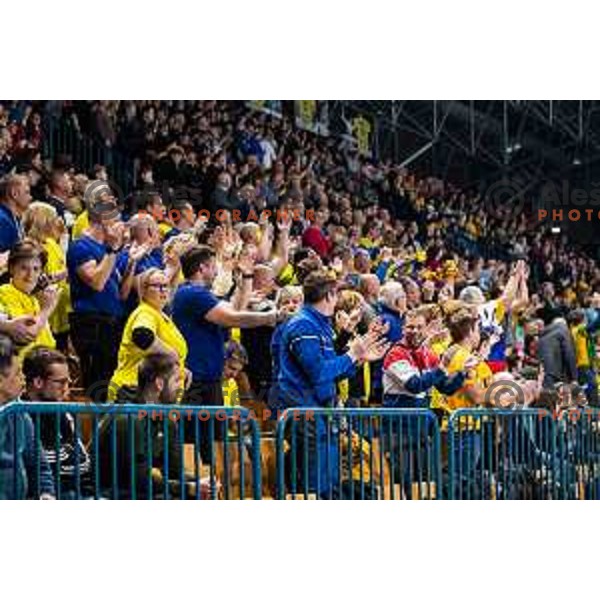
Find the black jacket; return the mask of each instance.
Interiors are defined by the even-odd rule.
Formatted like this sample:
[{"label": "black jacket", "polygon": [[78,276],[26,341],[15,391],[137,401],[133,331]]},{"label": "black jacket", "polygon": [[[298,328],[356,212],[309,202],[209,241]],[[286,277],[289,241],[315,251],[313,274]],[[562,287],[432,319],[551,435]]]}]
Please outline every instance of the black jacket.
[{"label": "black jacket", "polygon": [[539,356],[542,362],[544,369],[544,376],[543,387],[549,388],[560,382],[571,382],[577,380],[577,373],[575,355],[573,343],[570,332],[565,322],[561,319],[553,322],[545,328],[540,337],[538,351]]}]

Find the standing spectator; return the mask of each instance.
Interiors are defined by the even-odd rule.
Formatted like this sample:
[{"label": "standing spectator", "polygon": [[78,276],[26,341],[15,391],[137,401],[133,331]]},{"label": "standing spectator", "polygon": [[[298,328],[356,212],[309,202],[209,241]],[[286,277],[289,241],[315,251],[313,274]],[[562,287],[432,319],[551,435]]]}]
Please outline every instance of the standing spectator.
[{"label": "standing spectator", "polygon": [[319,208],[315,214],[315,222],[305,230],[302,237],[302,241],[304,246],[311,248],[323,259],[327,257],[332,249],[332,243],[325,231],[325,225],[329,218],[329,212],[327,208]]},{"label": "standing spectator", "polygon": [[74,225],[74,215],[68,211],[66,207],[70,199],[73,192],[73,186],[68,174],[60,170],[55,170],[51,175],[48,187],[49,192],[44,201],[55,208],[59,216],[64,220],[67,227],[70,228]]},{"label": "standing spectator", "polygon": [[[242,299],[248,297],[253,276],[249,271],[243,274],[242,285],[238,289],[239,295],[233,297],[231,303],[217,298],[211,290],[212,285],[217,275],[217,267],[214,250],[207,246],[197,246],[187,251],[181,258],[182,271],[186,281],[180,285],[173,299],[172,312],[174,321],[186,340],[189,351],[187,357],[186,365],[192,374],[192,382],[185,402],[194,405],[223,406],[222,382],[225,354],[226,328],[236,327],[240,328],[255,327],[263,325],[274,325],[276,321],[276,310],[255,313],[237,309],[243,304]],[[203,459],[208,460],[210,448],[203,444]],[[209,437],[203,434],[203,439]]]},{"label": "standing spectator", "polygon": [[178,362],[181,370],[181,379],[185,382],[185,362],[188,351],[186,341],[170,317],[165,314],[164,309],[169,299],[170,283],[164,272],[157,268],[153,267],[144,272],[139,278],[140,304],[132,313],[126,324],[119,351],[117,368],[112,378],[110,394],[115,394],[118,399],[124,401],[129,400],[135,395],[138,383],[137,379],[139,366],[148,354],[163,354],[171,356]]},{"label": "standing spectator", "polygon": [[465,378],[463,372],[450,376],[441,365],[438,358],[429,346],[428,335],[430,331],[427,324],[425,310],[414,309],[407,314],[403,329],[403,337],[386,355],[383,365],[384,406],[396,408],[428,408],[430,401],[430,396],[434,388],[445,394],[452,394],[463,385]]},{"label": "standing spectator", "polygon": [[67,259],[73,311],[70,315],[71,337],[75,349],[79,357],[83,384],[87,389],[94,384],[98,385],[98,401],[106,398],[106,385],[116,366],[118,347],[121,337],[124,308],[123,295],[131,286],[135,264],[131,257],[123,272],[118,269],[116,263],[117,257],[123,245],[123,225],[119,218],[116,204],[105,196],[89,207],[90,227],[69,247]]},{"label": "standing spectator", "polygon": [[99,140],[106,148],[110,148],[114,146],[116,140],[116,136],[114,128],[113,119],[109,112],[109,101],[103,101],[98,102],[95,108],[94,115],[94,132]]},{"label": "standing spectator", "polygon": [[0,181],[0,254],[4,253],[11,249],[23,236],[20,220],[31,201],[30,187],[28,178],[23,175],[9,175]]},{"label": "standing spectator", "polygon": [[33,340],[29,345],[19,348],[21,356],[34,346],[40,345],[55,347],[55,340],[50,330],[49,319],[56,306],[58,298],[58,289],[54,286],[48,286],[39,292],[37,288],[44,265],[45,256],[41,248],[35,243],[27,239],[13,247],[9,254],[8,267],[10,282],[0,286],[0,311],[12,318],[23,317],[30,317],[33,321],[32,326]]},{"label": "standing spectator", "polygon": [[33,202],[23,216],[23,227],[28,238],[37,242],[44,249],[46,256],[43,276],[46,283],[56,285],[59,295],[56,307],[50,316],[49,322],[52,333],[56,341],[57,348],[63,352],[67,351],[69,326],[68,315],[70,311],[70,290],[67,280],[66,255],[60,243],[64,228],[64,222],[59,218],[55,208],[43,202]]},{"label": "standing spectator", "polygon": [[[377,315],[382,321],[387,331],[385,335],[386,339],[393,345],[400,341],[403,334],[402,330],[406,311],[406,295],[402,286],[399,282],[389,281],[382,286],[380,292],[380,297],[377,309]],[[372,373],[371,396],[377,402],[381,402],[383,395],[383,384],[382,380],[383,368],[383,361],[378,361],[373,364]]]},{"label": "standing spectator", "polygon": [[[275,411],[295,407],[333,407],[337,406],[336,381],[341,378],[353,376],[358,364],[381,359],[388,346],[379,340],[379,332],[373,330],[363,337],[357,337],[349,343],[347,353],[338,356],[335,351],[331,321],[338,299],[338,284],[334,276],[323,270],[310,274],[303,283],[304,307],[285,324],[282,334],[279,355],[279,367],[276,393],[271,394],[270,404]],[[324,420],[319,419],[315,422],[303,418],[298,424],[298,441],[301,446],[306,442],[309,448],[315,448],[320,458],[320,471],[318,473],[314,459],[304,466],[308,471],[308,487],[323,498],[333,484],[331,474],[338,472],[338,443],[334,436],[329,440]],[[304,449],[300,449],[298,456],[303,456]]]},{"label": "standing spectator", "polygon": [[596,375],[592,362],[593,358],[590,351],[592,337],[600,325],[600,321],[597,319],[589,323],[586,320],[586,315],[584,309],[576,309],[569,315],[570,329],[573,341],[579,382],[584,388],[589,401],[592,406],[598,406],[598,395]]},{"label": "standing spectator", "polygon": [[552,389],[559,383],[577,383],[577,372],[575,352],[571,335],[566,322],[562,315],[562,311],[558,308],[547,305],[538,311],[538,316],[544,320],[544,328],[540,336],[538,346],[538,354],[542,362],[544,371],[543,388]]}]

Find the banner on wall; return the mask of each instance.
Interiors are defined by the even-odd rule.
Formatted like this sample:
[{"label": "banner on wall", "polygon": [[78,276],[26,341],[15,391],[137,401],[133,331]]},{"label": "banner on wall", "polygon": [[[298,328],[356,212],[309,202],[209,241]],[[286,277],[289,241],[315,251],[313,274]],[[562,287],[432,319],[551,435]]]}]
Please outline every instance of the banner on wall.
[{"label": "banner on wall", "polygon": [[352,134],[355,139],[359,153],[365,156],[370,156],[372,151],[373,125],[368,119],[361,115],[360,116],[354,117],[351,122],[352,126]]},{"label": "banner on wall", "polygon": [[265,113],[278,118],[282,117],[282,100],[251,100],[246,102],[246,105],[253,110]]},{"label": "banner on wall", "polygon": [[295,114],[295,125],[299,128],[321,135],[325,136],[329,135],[329,122],[328,105],[327,101],[305,100],[297,100],[294,102]]}]

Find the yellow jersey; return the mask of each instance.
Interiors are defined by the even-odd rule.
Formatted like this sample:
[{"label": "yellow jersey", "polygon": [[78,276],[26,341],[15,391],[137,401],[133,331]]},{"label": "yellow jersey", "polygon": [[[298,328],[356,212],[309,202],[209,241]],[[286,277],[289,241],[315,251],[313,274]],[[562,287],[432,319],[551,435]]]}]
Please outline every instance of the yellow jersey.
[{"label": "yellow jersey", "polygon": [[585,323],[581,323],[581,324],[571,327],[571,334],[573,339],[576,359],[576,366],[579,368],[590,366],[589,338]]},{"label": "yellow jersey", "polygon": [[241,405],[240,400],[239,388],[234,378],[230,378],[223,381],[222,387],[224,403],[224,406],[229,407],[238,407]]},{"label": "yellow jersey", "polygon": [[[68,316],[71,311],[70,293],[70,289],[67,278],[57,283],[59,294],[57,305],[49,319],[51,331],[58,334],[67,332],[69,329],[69,323]],[[47,238],[43,245],[47,255],[47,262],[45,268],[45,272],[50,276],[67,271],[65,254],[60,244],[52,238]]]},{"label": "yellow jersey", "polygon": [[[463,387],[454,394],[446,398],[445,403],[448,410],[452,411],[461,408],[467,408],[475,406],[466,394],[467,388],[476,387],[483,389],[487,388],[492,382],[493,374],[489,366],[484,361],[480,361],[474,369],[474,378],[466,380]],[[447,372],[451,374],[465,370],[465,364],[467,360],[471,355],[467,349],[459,345],[454,345],[454,353],[447,368]]]},{"label": "yellow jersey", "polygon": [[141,302],[128,319],[124,330],[118,355],[118,366],[111,380],[111,384],[109,388],[109,400],[115,400],[118,387],[126,386],[136,387],[138,383],[138,369],[141,362],[150,352],[139,348],[134,342],[132,336],[135,329],[143,327],[149,329],[154,335],[159,340],[170,349],[174,350],[178,356],[183,377],[188,348],[185,339],[171,318],[156,309],[143,301]]},{"label": "yellow jersey", "polygon": [[71,235],[72,239],[74,240],[80,237],[83,233],[89,226],[89,215],[87,209],[80,213],[76,218],[72,228]]},{"label": "yellow jersey", "polygon": [[[11,318],[26,316],[38,317],[41,311],[40,303],[35,296],[27,294],[19,290],[11,283],[0,286],[0,311],[4,313]],[[46,346],[55,349],[56,343],[48,323],[45,324],[34,341],[20,349],[19,356],[21,359],[31,349],[38,346]]]}]

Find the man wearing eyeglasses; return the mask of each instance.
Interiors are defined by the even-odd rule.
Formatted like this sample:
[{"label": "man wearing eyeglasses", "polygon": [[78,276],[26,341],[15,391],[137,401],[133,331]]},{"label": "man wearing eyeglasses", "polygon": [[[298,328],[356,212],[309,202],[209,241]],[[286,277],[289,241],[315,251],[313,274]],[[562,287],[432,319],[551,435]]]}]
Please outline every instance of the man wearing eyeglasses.
[{"label": "man wearing eyeglasses", "polygon": [[[60,497],[68,499],[83,495],[91,495],[90,468],[90,459],[76,427],[75,417],[69,413],[62,413],[58,420],[55,414],[40,414],[40,439],[50,465],[54,471],[60,460]],[[26,400],[34,402],[64,402],[69,400],[70,380],[67,358],[60,352],[40,345],[27,353],[23,361],[23,372],[26,384]],[[79,473],[79,492],[77,488],[77,473]]]},{"label": "man wearing eyeglasses", "polygon": [[[35,439],[33,422],[28,414],[16,414],[15,417],[0,414],[0,499],[23,499],[27,498],[54,499],[55,495],[54,480],[44,451],[39,441]],[[23,390],[23,376],[14,345],[8,337],[0,335],[0,409],[6,404],[19,398]]]}]

